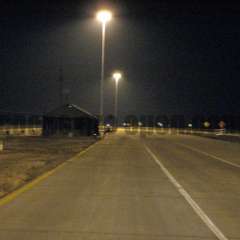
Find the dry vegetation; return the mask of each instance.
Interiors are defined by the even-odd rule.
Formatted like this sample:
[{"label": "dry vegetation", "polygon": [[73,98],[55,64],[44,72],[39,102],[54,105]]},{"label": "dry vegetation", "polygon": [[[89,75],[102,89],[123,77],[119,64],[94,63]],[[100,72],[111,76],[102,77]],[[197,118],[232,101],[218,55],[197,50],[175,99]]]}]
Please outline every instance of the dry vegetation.
[{"label": "dry vegetation", "polygon": [[39,137],[8,137],[3,139],[4,145],[4,150],[0,152],[0,197],[1,197],[26,183],[42,173],[55,167],[60,163],[72,157],[88,146],[96,141],[93,137],[82,137],[78,138],[56,137],[49,138]]}]

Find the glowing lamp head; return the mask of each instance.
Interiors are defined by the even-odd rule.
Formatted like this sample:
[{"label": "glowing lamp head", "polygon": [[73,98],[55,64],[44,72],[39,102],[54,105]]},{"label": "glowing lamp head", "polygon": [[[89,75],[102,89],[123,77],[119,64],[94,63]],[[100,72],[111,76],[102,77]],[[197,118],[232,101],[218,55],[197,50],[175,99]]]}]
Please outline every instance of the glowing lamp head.
[{"label": "glowing lamp head", "polygon": [[110,11],[106,10],[102,10],[98,12],[96,17],[99,22],[100,20],[100,22],[105,24],[106,23],[112,19],[112,13]]},{"label": "glowing lamp head", "polygon": [[115,72],[113,75],[114,80],[118,82],[122,77],[122,74],[118,72]]}]

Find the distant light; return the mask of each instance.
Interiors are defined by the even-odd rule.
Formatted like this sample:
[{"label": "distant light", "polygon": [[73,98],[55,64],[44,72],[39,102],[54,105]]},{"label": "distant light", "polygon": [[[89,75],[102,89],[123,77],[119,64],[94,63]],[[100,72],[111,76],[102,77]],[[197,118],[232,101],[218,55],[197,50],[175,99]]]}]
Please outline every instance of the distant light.
[{"label": "distant light", "polygon": [[117,82],[122,78],[122,74],[119,72],[115,72],[113,75],[113,77]]},{"label": "distant light", "polygon": [[192,128],[193,124],[192,126],[192,123],[189,123],[188,126],[190,128]]},{"label": "distant light", "polygon": [[163,127],[163,123],[159,122],[156,124],[160,127]]},{"label": "distant light", "polygon": [[205,128],[209,128],[211,124],[209,123],[211,122],[205,121],[203,124]]},{"label": "distant light", "polygon": [[102,10],[98,12],[96,16],[97,20],[105,24],[106,23],[112,19],[112,13],[110,11],[106,10]]},{"label": "distant light", "polygon": [[110,124],[106,124],[106,127],[111,127],[111,125]]},{"label": "distant light", "polygon": [[123,125],[124,127],[128,124],[124,122]]},{"label": "distant light", "polygon": [[141,126],[143,125],[142,122],[138,122],[138,126],[142,127]]}]

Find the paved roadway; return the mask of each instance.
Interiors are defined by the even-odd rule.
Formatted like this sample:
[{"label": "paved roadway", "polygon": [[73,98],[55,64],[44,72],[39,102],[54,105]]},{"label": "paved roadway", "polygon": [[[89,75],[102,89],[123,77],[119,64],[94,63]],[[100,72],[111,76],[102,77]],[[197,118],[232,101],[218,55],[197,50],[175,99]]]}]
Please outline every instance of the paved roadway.
[{"label": "paved roadway", "polygon": [[95,239],[102,240],[193,240],[230,239],[235,240],[240,239],[240,148],[238,143],[231,143],[193,136],[161,135],[129,135],[122,132],[107,137],[95,145],[85,154],[70,161],[52,175],[17,197],[12,201],[0,207],[0,240],[47,240],[91,240]]}]

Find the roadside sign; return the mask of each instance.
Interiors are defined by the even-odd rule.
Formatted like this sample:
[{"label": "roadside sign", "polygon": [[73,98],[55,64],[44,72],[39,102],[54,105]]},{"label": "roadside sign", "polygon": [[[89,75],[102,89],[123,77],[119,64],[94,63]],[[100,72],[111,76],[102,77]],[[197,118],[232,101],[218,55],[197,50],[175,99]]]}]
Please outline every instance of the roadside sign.
[{"label": "roadside sign", "polygon": [[227,124],[223,121],[220,121],[218,124],[218,126],[221,128],[219,129],[224,129],[226,125]]}]

